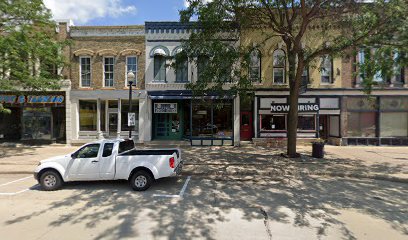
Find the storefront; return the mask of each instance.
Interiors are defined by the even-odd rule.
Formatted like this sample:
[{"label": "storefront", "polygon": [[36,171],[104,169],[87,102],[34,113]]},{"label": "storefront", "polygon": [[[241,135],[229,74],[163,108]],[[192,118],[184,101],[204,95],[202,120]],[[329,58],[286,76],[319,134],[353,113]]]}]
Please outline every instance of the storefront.
[{"label": "storefront", "polygon": [[65,119],[65,92],[53,92],[39,93],[33,92],[31,93],[14,94],[6,93],[0,94],[0,102],[7,108],[11,110],[11,114],[0,114],[0,140],[8,141],[13,140],[23,140],[28,141],[33,140],[37,141],[42,140],[49,142],[66,142]]},{"label": "storefront", "polygon": [[[299,98],[298,115],[298,125],[297,136],[301,139],[307,139],[322,138],[333,141],[337,138],[340,138],[340,109],[341,97],[324,97],[306,96]],[[255,102],[256,108],[255,120],[256,138],[260,139],[265,138],[271,138],[278,140],[286,141],[288,125],[289,99],[287,96],[257,96]]]},{"label": "storefront", "polygon": [[[105,138],[125,138],[129,136],[129,131],[131,131],[133,138],[137,140],[139,132],[139,99],[145,96],[143,91],[137,91],[132,100],[132,110],[130,111],[130,106],[129,102],[128,91],[114,90],[108,91],[95,90],[91,92],[81,91],[71,91],[72,119],[74,120],[72,123],[72,143],[82,143],[86,141]],[[128,116],[130,112],[133,113],[134,117],[133,126],[129,126]]]},{"label": "storefront", "polygon": [[190,91],[181,91],[179,92],[170,92],[166,93],[160,92],[149,92],[149,99],[151,99],[152,113],[152,140],[189,140],[192,146],[211,145],[217,146],[224,145],[234,145],[234,100],[231,98],[220,98],[216,96],[209,96],[203,97],[204,101],[201,99],[193,99]]},{"label": "storefront", "polygon": [[345,96],[344,98],[345,106],[344,113],[345,122],[347,123],[344,128],[345,135],[344,144],[349,145],[408,145],[408,97],[404,96],[373,96],[369,97],[363,96],[358,97],[354,96]]}]

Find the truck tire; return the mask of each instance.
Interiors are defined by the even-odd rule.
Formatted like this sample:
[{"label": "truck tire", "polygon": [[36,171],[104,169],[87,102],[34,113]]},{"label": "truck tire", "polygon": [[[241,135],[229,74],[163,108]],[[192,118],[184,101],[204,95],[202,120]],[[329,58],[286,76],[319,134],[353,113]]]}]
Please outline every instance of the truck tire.
[{"label": "truck tire", "polygon": [[144,191],[148,189],[151,185],[152,181],[152,179],[151,175],[147,172],[143,170],[139,170],[132,175],[129,181],[130,181],[130,185],[134,191]]},{"label": "truck tire", "polygon": [[41,174],[39,182],[43,190],[48,191],[53,191],[57,190],[62,187],[63,181],[59,173],[54,170],[48,170]]}]

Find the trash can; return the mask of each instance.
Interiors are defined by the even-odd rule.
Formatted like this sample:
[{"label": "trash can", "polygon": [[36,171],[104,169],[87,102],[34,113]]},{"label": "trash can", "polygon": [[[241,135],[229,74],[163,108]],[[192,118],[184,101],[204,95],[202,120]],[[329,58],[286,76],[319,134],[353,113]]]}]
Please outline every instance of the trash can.
[{"label": "trash can", "polygon": [[324,145],[326,145],[322,142],[313,142],[312,145],[312,157],[317,158],[323,158],[324,156]]}]

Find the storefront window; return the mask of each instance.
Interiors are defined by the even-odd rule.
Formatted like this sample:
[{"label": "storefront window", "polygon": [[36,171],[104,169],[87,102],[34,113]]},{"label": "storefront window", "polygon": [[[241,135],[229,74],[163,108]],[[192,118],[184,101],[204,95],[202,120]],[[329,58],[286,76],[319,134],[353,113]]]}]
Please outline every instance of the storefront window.
[{"label": "storefront window", "polygon": [[214,129],[215,130],[214,135],[217,138],[232,138],[233,133],[232,118],[232,103],[223,103],[218,106],[214,105],[213,111],[213,115]]},{"label": "storefront window", "polygon": [[380,136],[383,137],[407,137],[408,135],[408,112],[383,112],[380,116]]},{"label": "storefront window", "polygon": [[51,107],[45,107],[33,108],[27,107],[23,109],[23,134],[22,139],[45,139],[50,140],[52,136],[51,135]]},{"label": "storefront window", "polygon": [[261,122],[261,126],[260,127],[261,131],[285,131],[286,129],[286,117],[283,115],[260,115]]},{"label": "storefront window", "polygon": [[376,113],[374,112],[349,112],[348,115],[348,128],[347,133],[349,137],[375,137],[376,125],[375,121],[376,117]]},{"label": "storefront window", "polygon": [[313,131],[316,129],[315,126],[315,116],[313,115],[306,115],[302,116],[298,116],[298,131]]},{"label": "storefront window", "polygon": [[340,137],[340,117],[338,116],[330,116],[329,121],[329,136],[336,137]]},{"label": "storefront window", "polygon": [[350,97],[346,99],[347,109],[350,110],[356,111],[361,110],[368,110],[375,111],[377,106],[376,102],[376,98],[372,98],[354,97]]},{"label": "storefront window", "polygon": [[97,129],[97,101],[95,100],[79,100],[79,125],[80,131],[96,131]]},{"label": "storefront window", "polygon": [[[129,104],[129,100],[123,100],[122,98],[121,103],[121,130],[124,131],[129,131],[130,129],[130,127],[128,125],[128,120]],[[136,122],[135,126],[132,127],[132,131],[138,131],[139,109],[139,101],[137,100],[132,100],[132,112],[133,112],[137,115],[135,116]]]},{"label": "storefront window", "polygon": [[211,119],[211,105],[207,103],[194,103],[193,105],[193,109],[192,116],[193,120],[192,124],[193,128],[192,136],[197,137],[212,137],[213,133],[215,132],[216,126],[212,124]]}]

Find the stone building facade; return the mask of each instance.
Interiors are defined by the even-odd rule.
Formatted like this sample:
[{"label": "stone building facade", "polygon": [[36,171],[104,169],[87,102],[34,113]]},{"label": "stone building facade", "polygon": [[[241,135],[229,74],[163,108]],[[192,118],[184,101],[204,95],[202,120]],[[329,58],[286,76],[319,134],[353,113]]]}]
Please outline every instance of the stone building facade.
[{"label": "stone building facade", "polygon": [[[144,127],[139,126],[139,100],[145,98],[144,82],[145,66],[145,35],[143,26],[71,26],[65,36],[72,42],[65,51],[65,55],[68,51],[69,69],[66,74],[71,83],[71,88],[69,96],[69,106],[67,106],[67,144],[80,144],[91,140],[105,138],[127,137],[130,131],[134,139],[139,140],[139,129]],[[128,112],[134,113],[136,120],[133,127],[128,126]],[[129,103],[129,80],[133,82],[132,103]],[[127,73],[133,72],[133,76]],[[130,112],[130,105],[133,106]],[[128,76],[133,78],[128,80]]]}]

